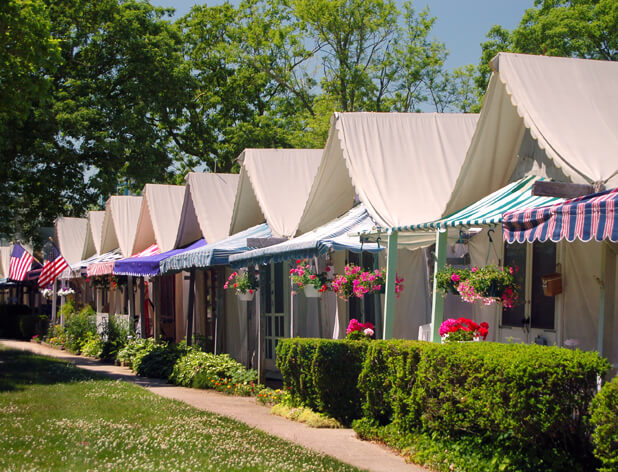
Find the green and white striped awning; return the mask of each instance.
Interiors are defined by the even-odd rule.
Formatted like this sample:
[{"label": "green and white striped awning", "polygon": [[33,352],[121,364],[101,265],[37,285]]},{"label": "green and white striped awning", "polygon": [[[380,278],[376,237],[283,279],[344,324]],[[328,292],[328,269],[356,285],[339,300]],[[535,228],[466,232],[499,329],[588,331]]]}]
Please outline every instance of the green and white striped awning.
[{"label": "green and white striped awning", "polygon": [[494,226],[501,223],[505,212],[514,210],[531,209],[559,202],[564,199],[553,197],[532,196],[532,186],[536,181],[545,179],[534,176],[530,176],[510,184],[502,188],[474,203],[443,218],[424,223],[391,228],[391,230],[403,233],[407,232],[430,231],[452,227]]}]

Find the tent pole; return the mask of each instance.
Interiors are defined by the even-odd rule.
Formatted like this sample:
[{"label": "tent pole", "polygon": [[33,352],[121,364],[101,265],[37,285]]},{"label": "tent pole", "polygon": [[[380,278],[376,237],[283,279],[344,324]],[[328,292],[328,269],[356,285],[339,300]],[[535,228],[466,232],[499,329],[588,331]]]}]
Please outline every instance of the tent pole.
[{"label": "tent pole", "polygon": [[384,317],[383,322],[383,339],[392,339],[394,335],[394,316],[395,300],[396,296],[395,291],[397,261],[398,239],[398,231],[390,231],[388,235],[388,246],[387,265],[386,276],[385,299]]},{"label": "tent pole", "polygon": [[607,242],[604,242],[602,250],[601,270],[602,282],[600,288],[600,297],[598,327],[598,334],[597,349],[600,355],[606,357],[610,354],[611,350],[613,327],[613,318],[615,299],[615,290],[606,290],[606,287],[615,287],[616,283],[616,254],[612,251]]},{"label": "tent pole", "polygon": [[194,309],[194,303],[195,295],[194,297],[195,283],[195,269],[191,269],[190,271],[188,301],[188,305],[186,321],[186,340],[187,346],[192,345],[193,335]]},{"label": "tent pole", "polygon": [[135,335],[135,304],[134,281],[133,276],[129,275],[127,278],[128,300],[129,304],[128,308],[129,320],[129,330],[131,335]]},{"label": "tent pole", "polygon": [[433,279],[432,304],[431,323],[432,337],[432,341],[438,343],[441,341],[439,330],[440,326],[444,319],[444,299],[437,289],[437,273],[446,266],[447,241],[448,231],[440,228],[436,233],[435,261]]},{"label": "tent pole", "polygon": [[149,336],[146,330],[146,314],[145,301],[146,303],[145,296],[145,281],[144,277],[140,277],[139,282],[139,295],[140,317],[140,336],[143,340]]},{"label": "tent pole", "polygon": [[52,324],[55,325],[57,322],[57,282],[55,279],[52,284],[52,317],[51,315],[52,320]]}]

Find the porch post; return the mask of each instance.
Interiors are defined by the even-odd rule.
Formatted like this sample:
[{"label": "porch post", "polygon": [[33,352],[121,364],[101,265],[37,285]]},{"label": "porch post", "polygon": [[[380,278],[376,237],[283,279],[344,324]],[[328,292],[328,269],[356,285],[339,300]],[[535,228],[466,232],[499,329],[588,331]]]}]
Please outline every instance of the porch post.
[{"label": "porch post", "polygon": [[195,269],[191,269],[190,272],[189,285],[188,302],[188,306],[186,319],[187,323],[186,328],[186,342],[189,347],[192,343],[193,334],[194,312],[194,303],[195,273]]},{"label": "porch post", "polygon": [[262,317],[265,312],[265,297],[261,295],[264,293],[264,280],[265,276],[263,267],[259,265],[259,283],[255,298],[256,298],[256,312],[257,358],[258,383],[263,383],[265,379],[264,364],[264,353],[265,347],[262,323]]},{"label": "porch post", "polygon": [[55,279],[52,284],[52,312],[51,316],[52,320],[52,324],[55,325],[57,322],[57,282]]},{"label": "porch post", "polygon": [[438,343],[441,341],[439,330],[440,326],[444,319],[444,297],[438,292],[437,285],[437,279],[436,275],[438,271],[444,268],[446,264],[447,244],[448,231],[444,229],[440,229],[436,231],[436,238],[435,259],[433,279],[431,324],[432,336],[432,341]]},{"label": "porch post", "polygon": [[388,250],[386,276],[385,299],[385,303],[383,325],[383,339],[392,339],[394,334],[394,326],[395,292],[395,288],[397,261],[398,239],[398,231],[390,231],[388,235]]},{"label": "porch post", "polygon": [[136,313],[135,304],[134,281],[133,276],[129,275],[127,278],[128,302],[129,331],[131,335],[135,334],[135,323]]},{"label": "porch post", "polygon": [[145,281],[144,277],[140,277],[139,282],[139,297],[140,311],[139,309],[140,317],[140,336],[143,340],[148,337],[148,333],[146,330],[146,314],[145,285]]},{"label": "porch post", "polygon": [[602,283],[600,287],[600,302],[599,309],[597,349],[600,355],[606,357],[611,353],[613,326],[614,321],[613,317],[615,302],[615,291],[611,288],[616,286],[616,254],[612,249],[607,242],[604,242],[602,250],[601,271]]},{"label": "porch post", "polygon": [[153,334],[154,340],[158,342],[160,339],[160,328],[161,306],[161,282],[160,277],[154,277],[151,279],[153,302],[154,300],[152,313],[153,329]]}]

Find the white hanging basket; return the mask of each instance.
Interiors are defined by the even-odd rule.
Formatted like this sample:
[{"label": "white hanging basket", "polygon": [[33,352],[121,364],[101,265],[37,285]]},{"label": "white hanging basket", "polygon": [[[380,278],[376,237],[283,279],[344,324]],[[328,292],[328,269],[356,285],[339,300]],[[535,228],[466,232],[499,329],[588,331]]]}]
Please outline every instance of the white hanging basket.
[{"label": "white hanging basket", "polygon": [[255,293],[256,292],[246,292],[244,293],[238,293],[238,297],[240,301],[248,301],[246,302],[253,300]]},{"label": "white hanging basket", "polygon": [[322,295],[319,291],[315,286],[311,285],[308,285],[304,286],[304,291],[305,297],[310,298],[318,298]]}]

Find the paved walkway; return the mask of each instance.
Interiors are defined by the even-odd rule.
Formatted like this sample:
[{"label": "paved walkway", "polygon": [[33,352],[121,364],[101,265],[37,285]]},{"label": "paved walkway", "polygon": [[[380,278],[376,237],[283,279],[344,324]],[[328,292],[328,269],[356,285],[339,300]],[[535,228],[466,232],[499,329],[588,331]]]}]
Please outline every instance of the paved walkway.
[{"label": "paved walkway", "polygon": [[78,367],[141,386],[160,396],[181,401],[199,409],[230,417],[278,437],[288,440],[315,451],[326,454],[344,462],[365,470],[391,472],[403,471],[412,472],[428,472],[420,466],[406,463],[402,457],[380,445],[358,439],[352,429],[317,429],[270,414],[270,409],[257,403],[254,398],[230,396],[209,390],[203,390],[174,386],[160,380],[138,377],[125,367],[104,364],[96,360],[74,355],[42,345],[34,343],[8,340],[0,340],[0,344],[10,348],[28,351],[38,354],[69,360]]}]

